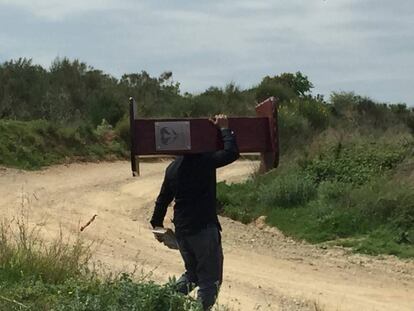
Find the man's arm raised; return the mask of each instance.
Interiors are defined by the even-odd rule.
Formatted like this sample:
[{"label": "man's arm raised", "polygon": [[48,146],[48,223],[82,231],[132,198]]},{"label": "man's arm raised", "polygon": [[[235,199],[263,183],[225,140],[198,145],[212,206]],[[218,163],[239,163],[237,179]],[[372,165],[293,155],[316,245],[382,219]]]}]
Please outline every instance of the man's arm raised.
[{"label": "man's arm raised", "polygon": [[223,114],[215,115],[215,118],[210,120],[214,125],[220,129],[222,137],[223,143],[223,149],[212,153],[211,158],[215,167],[218,168],[229,164],[233,162],[239,158],[239,152],[236,140],[235,134],[229,127],[227,116]]}]

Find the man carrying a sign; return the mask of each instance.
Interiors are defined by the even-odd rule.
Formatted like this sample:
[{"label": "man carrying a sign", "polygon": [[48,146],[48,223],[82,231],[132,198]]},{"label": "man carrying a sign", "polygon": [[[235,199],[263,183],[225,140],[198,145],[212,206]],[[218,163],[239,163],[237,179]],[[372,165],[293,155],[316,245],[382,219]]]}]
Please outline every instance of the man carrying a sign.
[{"label": "man carrying a sign", "polygon": [[[154,229],[162,228],[168,206],[174,199],[174,224],[177,243],[185,265],[185,273],[177,280],[177,291],[187,295],[195,286],[199,286],[198,297],[203,306],[204,310],[209,310],[214,304],[222,281],[223,265],[223,255],[221,241],[221,227],[217,216],[216,205],[216,168],[224,166],[233,162],[240,156],[234,133],[229,129],[227,117],[223,115],[216,115],[214,119],[210,120],[214,125],[220,129],[223,142],[223,149],[217,151],[179,156],[167,167],[164,180],[159,194],[156,200],[154,211],[150,222]],[[159,236],[155,233],[156,238],[160,240]]]}]

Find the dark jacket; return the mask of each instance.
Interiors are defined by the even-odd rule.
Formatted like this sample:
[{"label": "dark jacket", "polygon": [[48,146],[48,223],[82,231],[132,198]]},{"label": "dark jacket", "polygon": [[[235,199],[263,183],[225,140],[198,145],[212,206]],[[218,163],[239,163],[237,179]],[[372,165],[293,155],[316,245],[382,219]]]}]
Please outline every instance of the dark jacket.
[{"label": "dark jacket", "polygon": [[175,199],[174,213],[174,217],[173,221],[177,235],[188,235],[196,233],[209,225],[214,224],[220,227],[217,215],[216,206],[216,168],[224,166],[233,162],[239,157],[239,153],[234,133],[229,129],[221,129],[224,149],[214,152],[179,156],[167,167],[164,180],[159,194],[156,201],[153,215],[150,222],[153,227],[159,226],[163,226],[163,221],[169,204]]}]

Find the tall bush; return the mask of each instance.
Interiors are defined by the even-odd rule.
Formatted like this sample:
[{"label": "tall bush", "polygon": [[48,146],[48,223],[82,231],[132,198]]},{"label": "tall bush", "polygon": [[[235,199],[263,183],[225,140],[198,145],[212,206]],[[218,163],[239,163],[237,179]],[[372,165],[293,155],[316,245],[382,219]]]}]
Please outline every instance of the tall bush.
[{"label": "tall bush", "polygon": [[277,176],[274,180],[267,184],[263,184],[259,189],[258,198],[267,208],[286,208],[299,206],[308,202],[316,196],[316,187],[312,180],[305,175],[296,173],[283,176]]}]

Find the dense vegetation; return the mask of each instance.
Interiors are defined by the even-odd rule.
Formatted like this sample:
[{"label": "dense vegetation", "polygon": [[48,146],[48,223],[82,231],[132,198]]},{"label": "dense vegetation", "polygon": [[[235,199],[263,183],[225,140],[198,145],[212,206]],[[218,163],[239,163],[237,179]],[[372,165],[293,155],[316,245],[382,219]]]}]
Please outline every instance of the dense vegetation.
[{"label": "dense vegetation", "polygon": [[[414,144],[412,122],[412,114],[403,105],[387,105],[375,103],[368,99],[351,94],[332,94],[329,104],[313,105],[307,110],[300,106],[303,102],[295,106],[291,102],[281,108],[280,128],[281,132],[281,147],[285,148],[279,168],[261,176],[255,176],[243,184],[227,185],[222,182],[219,186],[219,196],[224,206],[224,214],[235,219],[247,223],[262,215],[266,215],[268,224],[276,226],[288,235],[315,243],[329,242],[351,247],[356,251],[374,254],[388,253],[404,257],[414,257]],[[325,124],[321,129],[311,125],[315,115],[319,115],[317,125]],[[308,111],[307,115],[302,111]]]}]

